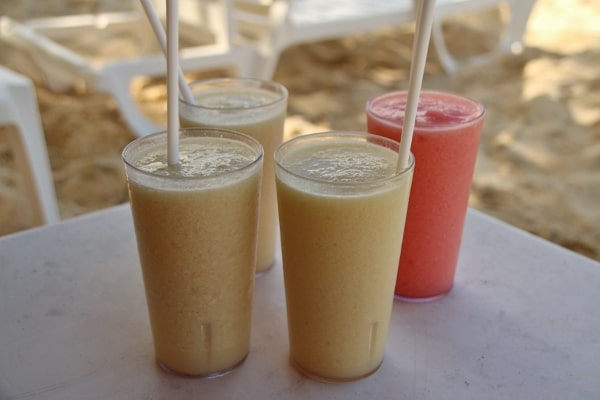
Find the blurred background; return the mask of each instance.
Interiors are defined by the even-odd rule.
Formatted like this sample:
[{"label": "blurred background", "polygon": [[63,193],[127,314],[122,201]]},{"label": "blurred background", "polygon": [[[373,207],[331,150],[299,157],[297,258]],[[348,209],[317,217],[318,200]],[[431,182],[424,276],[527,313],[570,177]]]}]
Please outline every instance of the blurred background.
[{"label": "blurred background", "polygon": [[[487,112],[470,202],[472,207],[589,257],[600,260],[600,85],[600,3],[594,0],[537,0],[527,23],[522,52],[500,54],[482,62],[461,64],[453,75],[445,71],[436,52],[430,50],[423,88],[453,91],[479,100],[486,106]],[[84,79],[75,79],[66,72],[49,70],[43,60],[13,40],[1,40],[0,45],[0,64],[29,78],[33,82],[61,219],[65,219],[126,202],[127,194],[120,152],[136,135],[123,118],[122,109],[113,96],[97,89]],[[364,104],[369,97],[382,92],[407,88],[414,24],[406,23],[332,39],[291,46],[283,51],[278,60],[272,78],[286,86],[290,94],[285,137],[329,129],[366,130]],[[448,50],[460,60],[495,48],[506,17],[501,8],[490,7],[454,15],[444,20],[443,29]],[[16,165],[9,139],[16,128],[10,124],[0,127],[0,236],[35,227],[30,197],[23,189],[23,175]],[[65,15],[140,12],[136,1],[1,0],[0,15],[18,22]],[[69,35],[61,44],[85,58],[93,65],[114,59],[158,52],[152,33],[144,33],[142,39],[121,34],[104,34],[99,25],[98,30],[86,35]],[[164,78],[139,77],[133,80],[129,90],[142,113],[158,124],[166,122],[166,90]],[[205,77],[228,76],[237,73],[227,68],[210,68],[186,75],[188,81]],[[206,38],[196,35],[194,41],[212,40],[208,31]],[[183,42],[183,48],[198,44]]]}]

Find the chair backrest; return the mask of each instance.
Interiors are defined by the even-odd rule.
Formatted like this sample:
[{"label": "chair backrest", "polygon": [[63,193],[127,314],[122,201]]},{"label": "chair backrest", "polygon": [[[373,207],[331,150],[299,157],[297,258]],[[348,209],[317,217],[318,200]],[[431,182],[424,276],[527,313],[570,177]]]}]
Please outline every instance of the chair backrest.
[{"label": "chair backrest", "polygon": [[48,156],[33,83],[26,77],[0,65],[0,125],[13,125],[16,129],[14,134],[9,133],[9,141],[17,169],[19,169],[24,179],[22,181],[24,191],[32,200],[33,210],[32,219],[35,224],[52,223],[57,222],[59,218],[56,195],[52,178]]},{"label": "chair backrest", "polygon": [[[25,51],[46,77],[46,86],[61,92],[81,81],[91,88],[110,94],[115,98],[126,122],[137,136],[157,131],[160,127],[144,116],[134,103],[130,88],[131,81],[138,76],[166,76],[166,62],[154,33],[146,17],[142,7],[139,3],[137,8],[124,12],[62,16],[17,22],[3,16],[0,22],[0,40],[11,40],[14,45]],[[256,49],[247,43],[240,45],[234,43],[235,31],[232,13],[232,0],[180,0],[180,59],[182,68],[187,71],[197,71],[221,68],[233,68],[241,75],[252,76],[255,67]],[[102,39],[120,38],[127,38],[127,46],[122,46],[123,40],[116,42],[118,46],[108,46],[112,52],[109,57],[93,58],[93,51],[102,45]],[[68,45],[70,38],[90,38],[86,46],[76,48]],[[165,1],[156,0],[157,13],[166,18]]]},{"label": "chair backrest", "polygon": [[[274,70],[278,57],[282,50],[292,45],[337,38],[360,32],[395,26],[416,21],[418,0],[288,0],[233,0],[237,25],[241,33],[254,40],[258,40],[265,64],[266,78]],[[443,19],[454,14],[469,12],[501,5],[509,11],[510,17],[496,52],[513,51],[521,40],[535,0],[437,0],[432,39],[443,67],[447,73],[453,73],[458,65],[446,47],[441,27]]]}]

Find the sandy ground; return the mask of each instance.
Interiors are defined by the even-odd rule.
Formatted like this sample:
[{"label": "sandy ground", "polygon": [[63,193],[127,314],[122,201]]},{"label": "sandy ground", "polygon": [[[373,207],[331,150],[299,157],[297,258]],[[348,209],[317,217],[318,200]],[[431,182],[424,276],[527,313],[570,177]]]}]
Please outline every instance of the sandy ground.
[{"label": "sandy ground", "polygon": [[[464,66],[454,78],[442,73],[434,52],[430,52],[423,88],[449,90],[480,100],[488,110],[472,189],[471,206],[589,257],[600,260],[600,45],[600,3],[595,0],[538,0],[528,25],[522,54],[496,57],[481,65]],[[325,42],[293,47],[282,55],[274,79],[285,85],[290,93],[286,137],[320,130],[337,129],[365,130],[364,103],[370,97],[381,92],[406,88],[410,63],[413,27],[409,25]],[[121,119],[113,98],[76,87],[62,94],[49,90],[28,60],[9,48],[0,48],[0,63],[21,71],[36,80],[40,110],[62,219],[128,201],[120,154],[121,150],[133,137]],[[0,136],[0,235],[32,227],[31,215],[5,134]],[[500,27],[499,12],[490,11],[453,18],[445,26],[449,46],[454,53],[464,56],[492,47]],[[135,95],[144,110],[159,120],[165,120],[165,83],[146,80],[134,86]],[[210,71],[202,76],[221,76],[225,71]],[[13,6],[12,13],[31,11]],[[13,127],[2,127],[0,133],[9,132]]]}]

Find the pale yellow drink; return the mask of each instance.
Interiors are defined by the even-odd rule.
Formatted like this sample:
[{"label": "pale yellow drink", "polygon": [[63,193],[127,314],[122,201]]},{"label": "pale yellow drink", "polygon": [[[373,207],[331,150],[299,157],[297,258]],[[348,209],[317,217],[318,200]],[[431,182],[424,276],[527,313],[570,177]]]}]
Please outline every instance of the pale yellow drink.
[{"label": "pale yellow drink", "polygon": [[397,143],[388,139],[359,133],[334,132],[302,136],[283,144],[276,152],[276,178],[282,246],[291,359],[293,364],[308,376],[322,380],[339,381],[352,380],[367,376],[377,370],[383,359],[391,313],[398,262],[413,168],[396,173]]},{"label": "pale yellow drink", "polygon": [[197,81],[189,85],[195,99],[194,105],[180,100],[180,116],[181,126],[219,127],[242,132],[255,138],[263,145],[265,155],[264,159],[259,226],[257,262],[256,269],[258,273],[266,272],[273,264],[275,257],[277,222],[277,208],[275,191],[273,154],[278,145],[282,142],[287,103],[287,90],[281,85],[274,82],[244,78],[228,78]]},{"label": "pale yellow drink", "polygon": [[220,375],[240,364],[246,357],[249,350],[259,196],[262,160],[262,152],[259,142],[238,133],[221,130],[182,130],[180,142],[180,165],[166,166],[166,135],[162,134],[143,137],[131,143],[122,153],[126,167],[132,211],[157,361],[165,369],[185,375],[206,376]]}]

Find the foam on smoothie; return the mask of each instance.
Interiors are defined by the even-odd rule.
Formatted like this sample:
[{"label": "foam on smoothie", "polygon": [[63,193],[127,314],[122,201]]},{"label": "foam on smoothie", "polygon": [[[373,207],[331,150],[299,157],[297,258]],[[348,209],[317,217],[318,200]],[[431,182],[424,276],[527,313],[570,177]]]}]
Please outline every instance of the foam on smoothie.
[{"label": "foam on smoothie", "polygon": [[[201,111],[197,111],[202,115],[202,120],[195,120],[191,117],[196,111],[186,111],[187,104],[182,106],[184,110],[179,112],[182,124],[186,126],[209,125],[221,127],[260,123],[266,120],[274,119],[278,119],[282,113],[281,109],[275,107],[266,114],[264,107],[275,103],[281,99],[281,95],[276,93],[256,88],[242,89],[238,87],[229,88],[225,87],[217,90],[208,90],[201,92],[195,94],[195,106],[200,107]],[[254,108],[258,109],[254,112],[247,112]],[[236,118],[232,118],[228,113],[234,114]]]},{"label": "foam on smoothie", "polygon": [[338,183],[357,182],[369,182],[394,175],[397,155],[390,150],[389,152],[379,146],[361,143],[361,144],[340,141],[334,145],[321,146],[317,151],[312,147],[299,148],[286,156],[286,165],[288,169],[298,175],[309,178]]},{"label": "foam on smoothie", "polygon": [[[421,129],[434,128],[439,128],[440,125],[459,125],[471,121],[482,112],[481,108],[475,103],[466,99],[452,97],[452,101],[448,101],[447,97],[442,94],[435,96],[422,96],[419,100],[416,118],[416,126]],[[372,105],[372,112],[379,118],[399,124],[403,124],[406,107],[406,96],[400,96],[396,94],[393,96],[383,96],[375,101]]]},{"label": "foam on smoothie", "polygon": [[167,165],[167,155],[162,146],[157,146],[150,148],[140,156],[136,163],[137,168],[144,171],[162,175],[188,178],[214,176],[237,170],[252,163],[255,157],[251,149],[245,145],[235,141],[223,138],[187,138],[179,154],[179,164],[173,165]]}]

